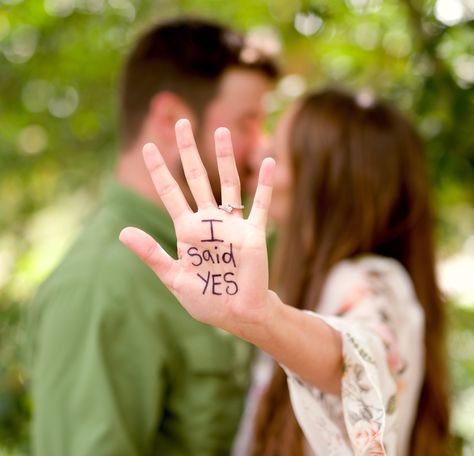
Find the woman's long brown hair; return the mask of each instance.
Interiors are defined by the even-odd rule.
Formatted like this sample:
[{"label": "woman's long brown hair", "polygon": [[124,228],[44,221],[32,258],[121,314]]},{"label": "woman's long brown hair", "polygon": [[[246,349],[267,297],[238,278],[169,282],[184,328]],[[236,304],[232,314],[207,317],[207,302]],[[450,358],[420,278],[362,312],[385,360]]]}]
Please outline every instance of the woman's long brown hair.
[{"label": "woman's long brown hair", "polygon": [[[298,308],[315,310],[329,270],[339,261],[365,254],[383,255],[398,260],[408,272],[412,280],[426,319],[425,344],[425,375],[410,444],[410,455],[450,455],[448,388],[445,343],[445,308],[435,280],[431,206],[422,143],[412,125],[396,110],[380,102],[361,104],[352,96],[337,90],[326,90],[305,97],[293,117],[288,147],[292,162],[294,182],[291,212],[277,249],[274,282],[284,302]],[[278,367],[260,404],[255,427],[253,456],[303,456],[303,436],[292,411],[285,374]]]}]

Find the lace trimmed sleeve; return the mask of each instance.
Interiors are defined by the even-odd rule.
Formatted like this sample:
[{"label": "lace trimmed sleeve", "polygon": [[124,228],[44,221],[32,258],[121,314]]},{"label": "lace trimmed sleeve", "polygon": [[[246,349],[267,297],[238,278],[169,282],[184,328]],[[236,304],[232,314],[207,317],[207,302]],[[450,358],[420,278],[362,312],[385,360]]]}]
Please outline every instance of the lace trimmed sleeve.
[{"label": "lace trimmed sleeve", "polygon": [[408,445],[423,373],[423,313],[415,297],[410,280],[399,264],[391,260],[376,258],[366,258],[357,262],[344,262],[331,273],[324,291],[322,302],[318,313],[310,312],[315,318],[320,318],[340,333],[343,341],[343,357],[344,369],[340,396],[325,394],[303,381],[285,367],[293,409],[311,450],[315,455],[405,455],[408,451]]}]

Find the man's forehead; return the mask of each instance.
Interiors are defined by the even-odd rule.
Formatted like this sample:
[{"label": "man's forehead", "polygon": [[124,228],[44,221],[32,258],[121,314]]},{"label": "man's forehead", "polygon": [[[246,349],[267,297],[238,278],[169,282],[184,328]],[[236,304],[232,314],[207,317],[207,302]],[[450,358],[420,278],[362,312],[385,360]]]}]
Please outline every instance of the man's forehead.
[{"label": "man's forehead", "polygon": [[220,84],[219,91],[210,106],[215,115],[224,115],[234,117],[261,117],[263,113],[263,103],[264,95],[271,87],[271,83],[267,77],[257,71],[236,68],[229,70],[223,75]]},{"label": "man's forehead", "polygon": [[247,95],[261,97],[265,92],[271,88],[271,82],[264,74],[257,70],[236,68],[232,68],[223,73],[219,84],[218,97],[224,97],[239,98]]}]

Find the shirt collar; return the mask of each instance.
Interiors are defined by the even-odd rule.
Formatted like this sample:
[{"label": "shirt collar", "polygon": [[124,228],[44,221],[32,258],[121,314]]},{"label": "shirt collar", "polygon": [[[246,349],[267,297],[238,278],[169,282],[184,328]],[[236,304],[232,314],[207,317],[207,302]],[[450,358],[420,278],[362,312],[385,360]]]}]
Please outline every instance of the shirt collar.
[{"label": "shirt collar", "polygon": [[105,185],[105,198],[106,204],[111,206],[122,215],[125,223],[129,226],[134,226],[143,230],[152,236],[171,254],[175,257],[176,247],[176,238],[173,223],[171,219],[165,210],[122,184],[114,178],[109,178]]}]

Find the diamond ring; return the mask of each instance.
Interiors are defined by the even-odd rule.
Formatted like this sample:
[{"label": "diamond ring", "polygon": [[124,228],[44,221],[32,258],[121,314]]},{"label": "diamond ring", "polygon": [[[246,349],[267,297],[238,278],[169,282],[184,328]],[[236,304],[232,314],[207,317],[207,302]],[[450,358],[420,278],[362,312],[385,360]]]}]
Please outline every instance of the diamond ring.
[{"label": "diamond ring", "polygon": [[226,203],[219,205],[218,208],[223,210],[227,212],[227,213],[231,213],[234,209],[240,209],[240,210],[244,209],[244,205],[238,205],[229,203]]}]

